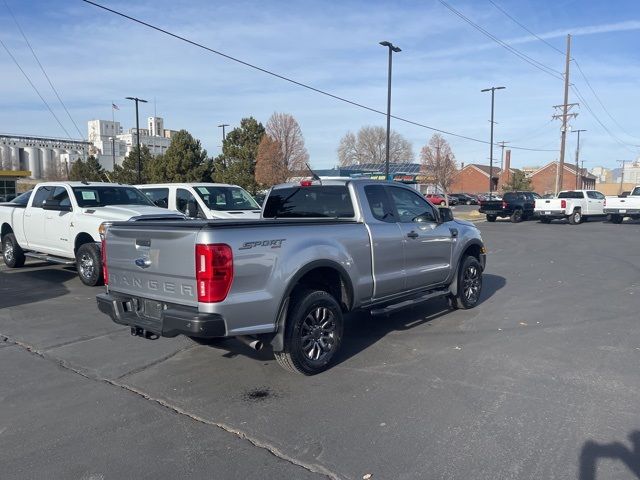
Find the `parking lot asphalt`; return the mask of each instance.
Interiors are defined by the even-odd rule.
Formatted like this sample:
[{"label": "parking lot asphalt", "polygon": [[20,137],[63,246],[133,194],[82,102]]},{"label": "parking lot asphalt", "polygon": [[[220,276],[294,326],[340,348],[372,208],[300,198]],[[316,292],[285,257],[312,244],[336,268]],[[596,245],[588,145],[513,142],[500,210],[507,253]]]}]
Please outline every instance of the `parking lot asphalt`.
[{"label": "parking lot asphalt", "polygon": [[135,338],[97,311],[94,296],[102,289],[83,287],[71,269],[35,263],[17,270],[0,269],[0,469],[3,478],[249,478],[313,478],[432,479],[623,479],[640,477],[640,320],[640,257],[637,250],[640,223],[610,224],[596,221],[580,225],[500,222],[479,224],[489,252],[481,305],[470,311],[449,311],[441,300],[383,317],[372,317],[362,311],[348,316],[342,353],[333,369],[313,377],[294,376],[278,367],[270,351],[254,352],[233,339],[216,346],[196,344],[185,338],[152,341]]}]

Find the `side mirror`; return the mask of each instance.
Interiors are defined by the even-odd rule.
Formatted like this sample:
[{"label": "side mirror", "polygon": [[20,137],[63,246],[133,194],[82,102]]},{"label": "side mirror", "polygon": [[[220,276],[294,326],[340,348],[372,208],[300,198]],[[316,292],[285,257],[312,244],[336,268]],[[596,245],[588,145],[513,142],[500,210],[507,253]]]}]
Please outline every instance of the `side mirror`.
[{"label": "side mirror", "polygon": [[437,210],[439,210],[440,218],[442,223],[447,223],[445,222],[453,221],[454,219],[453,213],[451,209],[446,207],[441,207]]},{"label": "side mirror", "polygon": [[198,207],[195,200],[189,200],[187,204],[187,216],[190,218],[197,218],[198,216]]},{"label": "side mirror", "polygon": [[69,212],[73,210],[72,209],[71,205],[61,205],[59,201],[53,200],[48,200],[44,202],[43,203],[42,207],[44,210],[57,211]]}]

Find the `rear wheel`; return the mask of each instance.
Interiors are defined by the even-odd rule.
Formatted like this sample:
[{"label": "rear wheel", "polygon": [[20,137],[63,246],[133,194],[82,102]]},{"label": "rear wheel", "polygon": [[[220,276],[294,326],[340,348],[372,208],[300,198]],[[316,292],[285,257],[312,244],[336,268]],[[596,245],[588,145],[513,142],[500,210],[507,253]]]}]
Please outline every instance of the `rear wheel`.
[{"label": "rear wheel", "polygon": [[25,257],[24,252],[17,242],[14,233],[7,233],[2,239],[2,247],[4,262],[9,268],[17,268],[23,266],[25,262]]},{"label": "rear wheel", "polygon": [[521,222],[523,218],[523,214],[522,210],[518,209],[517,209],[513,211],[510,218],[512,223],[517,223]]},{"label": "rear wheel", "polygon": [[619,224],[622,223],[623,219],[623,216],[621,215],[616,214],[612,214],[610,220],[611,222],[615,224]]},{"label": "rear wheel", "polygon": [[581,223],[583,219],[582,215],[580,210],[574,210],[574,211],[568,218],[570,224],[573,225],[577,225]]},{"label": "rear wheel", "polygon": [[341,344],[343,329],[343,318],[341,308],[333,296],[322,290],[304,289],[295,295],[286,322],[285,328],[284,349],[279,352],[274,352],[277,362],[284,368],[290,371],[306,375],[313,375],[321,372],[328,368]]},{"label": "rear wheel", "polygon": [[478,260],[472,256],[465,256],[462,261],[457,276],[457,295],[450,298],[450,303],[454,308],[467,309],[475,307],[479,301],[482,288],[482,268]]},{"label": "rear wheel", "polygon": [[90,286],[97,286],[103,284],[103,277],[101,256],[99,247],[93,243],[87,243],[82,245],[81,245],[76,254],[76,264],[79,277],[84,284]]},{"label": "rear wheel", "polygon": [[497,216],[495,215],[486,215],[486,220],[489,222],[495,222],[497,218]]}]

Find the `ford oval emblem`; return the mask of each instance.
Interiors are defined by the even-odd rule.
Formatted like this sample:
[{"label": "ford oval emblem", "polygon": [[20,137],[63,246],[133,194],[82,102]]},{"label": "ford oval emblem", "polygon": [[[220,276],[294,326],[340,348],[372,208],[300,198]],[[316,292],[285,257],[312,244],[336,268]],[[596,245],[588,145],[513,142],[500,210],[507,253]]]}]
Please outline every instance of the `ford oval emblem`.
[{"label": "ford oval emblem", "polygon": [[135,260],[135,265],[141,268],[148,268],[151,264],[151,262],[150,258],[146,257],[141,257],[136,259]]}]

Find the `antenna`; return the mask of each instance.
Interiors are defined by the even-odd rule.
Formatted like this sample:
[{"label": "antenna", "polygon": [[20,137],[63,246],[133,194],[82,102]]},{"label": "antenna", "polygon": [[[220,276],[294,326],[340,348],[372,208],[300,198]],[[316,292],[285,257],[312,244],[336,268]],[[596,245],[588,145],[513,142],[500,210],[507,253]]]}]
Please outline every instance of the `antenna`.
[{"label": "antenna", "polygon": [[310,164],[306,163],[305,164],[307,167],[312,176],[313,180],[316,180],[320,182],[320,185],[322,185],[322,181],[320,177],[315,173],[309,165]]}]

